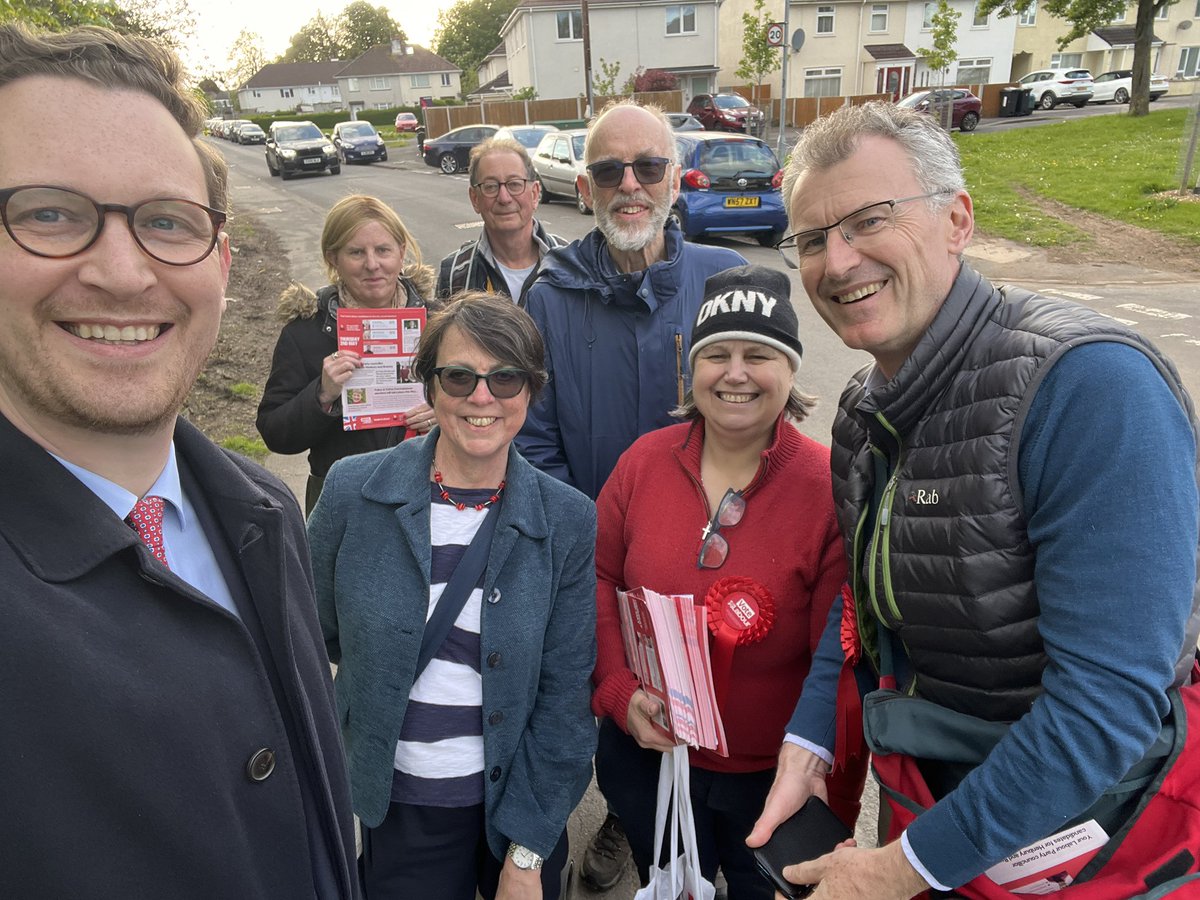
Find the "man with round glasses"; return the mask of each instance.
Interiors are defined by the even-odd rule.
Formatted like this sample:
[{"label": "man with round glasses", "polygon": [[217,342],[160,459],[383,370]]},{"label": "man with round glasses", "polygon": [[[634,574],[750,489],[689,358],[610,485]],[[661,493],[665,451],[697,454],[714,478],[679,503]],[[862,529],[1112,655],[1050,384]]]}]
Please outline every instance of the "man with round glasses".
[{"label": "man with round glasses", "polygon": [[875,357],[844,391],[833,429],[832,468],[835,502],[850,564],[850,594],[835,605],[780,754],[778,777],[748,844],[758,846],[819,787],[827,770],[869,749],[891,811],[887,845],[873,850],[848,847],[783,870],[789,881],[817,885],[813,900],[902,900],[932,888],[968,898],[993,897],[1010,876],[991,868],[1014,855],[1016,872],[1033,875],[1036,852],[1017,853],[1066,829],[1083,828],[1095,848],[1112,841],[1080,879],[1113,885],[1080,896],[1123,896],[1196,870],[1194,805],[1158,814],[1176,782],[1192,790],[1200,771],[1200,753],[1177,736],[1199,725],[1193,673],[1200,620],[1196,573],[1198,530],[1194,409],[1173,365],[1148,340],[1089,309],[1012,287],[995,287],[961,260],[975,223],[955,144],[930,118],[887,103],[841,109],[805,129],[782,184],[793,233],[782,244],[817,311],[845,344]]},{"label": "man with round glasses", "polygon": [[[540,401],[531,408],[516,445],[532,464],[595,498],[624,451],[641,435],[674,422],[669,412],[681,403],[692,380],[686,352],[707,276],[746,263],[739,253],[726,249],[689,244],[669,216],[681,182],[673,131],[661,110],[627,101],[608,105],[590,124],[584,152],[588,175],[579,177],[578,189],[595,214],[597,226],[582,239],[549,254],[536,281],[527,290],[527,308],[545,338],[550,381]],[[616,884],[630,853],[619,821],[610,814],[585,854],[581,875],[597,890]]]},{"label": "man with round glasses", "polygon": [[465,289],[507,294],[522,306],[524,291],[536,276],[541,260],[550,249],[566,245],[566,240],[550,233],[533,217],[540,200],[541,185],[536,177],[526,148],[517,141],[505,138],[490,138],[472,149],[468,169],[471,204],[483,221],[483,233],[478,239],[465,242],[441,261],[436,295],[442,300]]},{"label": "man with round glasses", "polygon": [[[315,611],[303,520],[288,489],[258,466],[214,446],[178,414],[218,335],[231,256],[224,233],[227,166],[197,138],[203,115],[174,56],[148,41],[93,28],[51,35],[3,24],[0,29],[0,277],[0,455],[7,471],[0,516],[0,628],[4,635],[0,785],[6,815],[0,818],[0,896],[124,898],[141,896],[354,898],[357,894],[349,794],[325,650]],[[47,108],[62,118],[53,130],[43,128]]]}]

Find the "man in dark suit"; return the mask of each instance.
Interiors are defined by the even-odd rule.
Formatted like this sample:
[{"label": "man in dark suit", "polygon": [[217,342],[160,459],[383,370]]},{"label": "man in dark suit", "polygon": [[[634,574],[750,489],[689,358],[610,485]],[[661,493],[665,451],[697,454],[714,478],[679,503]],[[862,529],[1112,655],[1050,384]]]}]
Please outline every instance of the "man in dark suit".
[{"label": "man in dark suit", "polygon": [[0,27],[0,257],[0,453],[6,478],[0,502],[0,678],[0,896],[8,898],[355,898],[357,892],[348,787],[299,510],[285,487],[262,469],[214,446],[177,415],[217,336],[231,259],[224,223],[226,165],[196,139],[202,117],[176,58],[149,42],[95,29],[40,36],[12,25]]}]

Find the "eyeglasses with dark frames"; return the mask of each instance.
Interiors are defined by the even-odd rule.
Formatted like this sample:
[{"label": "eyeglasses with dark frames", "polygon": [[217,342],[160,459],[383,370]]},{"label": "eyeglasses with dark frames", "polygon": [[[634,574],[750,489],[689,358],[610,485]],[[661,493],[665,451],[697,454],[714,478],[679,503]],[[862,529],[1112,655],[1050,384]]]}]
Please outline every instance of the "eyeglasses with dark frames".
[{"label": "eyeglasses with dark frames", "polygon": [[637,181],[642,185],[658,184],[662,182],[672,161],[664,157],[642,157],[629,162],[623,162],[615,160],[605,160],[590,164],[586,167],[596,187],[611,188],[619,186],[623,180],[626,169],[631,168]]},{"label": "eyeglasses with dark frames", "polygon": [[[900,204],[955,193],[954,189],[945,189],[919,195],[876,202],[855,210],[830,225],[794,233],[786,236],[774,245],[791,268],[802,268],[806,260],[820,255],[827,249],[830,231],[837,229],[848,244],[861,250],[869,247],[873,238],[883,235],[895,222],[895,207]],[[799,266],[786,251],[794,248],[799,261]]]},{"label": "eyeglasses with dark frames", "polygon": [[500,188],[504,187],[510,196],[516,197],[523,194],[530,180],[523,178],[514,178],[503,181],[491,180],[484,181],[471,185],[486,197],[491,198],[498,196]]},{"label": "eyeglasses with dark frames", "polygon": [[24,185],[0,190],[0,216],[6,232],[19,247],[36,256],[54,259],[70,258],[86,251],[97,241],[106,223],[108,212],[122,215],[137,245],[152,259],[171,266],[189,266],[203,261],[216,246],[221,228],[228,218],[225,213],[186,199],[176,198],[150,199],[129,206],[98,202],[78,191],[53,185]]},{"label": "eyeglasses with dark frames", "polygon": [[727,540],[721,533],[722,528],[732,528],[740,522],[745,512],[746,504],[741,492],[730,488],[726,492],[719,504],[716,513],[702,531],[702,542],[698,557],[697,565],[698,569],[716,569],[721,567],[728,557],[730,547]]},{"label": "eyeglasses with dark frames", "polygon": [[498,399],[509,399],[518,395],[530,380],[530,373],[516,368],[500,368],[487,373],[478,373],[468,368],[460,366],[444,366],[433,369],[432,374],[437,377],[440,387],[447,395],[455,397],[467,397],[473,394],[480,380],[485,380],[491,394]]}]

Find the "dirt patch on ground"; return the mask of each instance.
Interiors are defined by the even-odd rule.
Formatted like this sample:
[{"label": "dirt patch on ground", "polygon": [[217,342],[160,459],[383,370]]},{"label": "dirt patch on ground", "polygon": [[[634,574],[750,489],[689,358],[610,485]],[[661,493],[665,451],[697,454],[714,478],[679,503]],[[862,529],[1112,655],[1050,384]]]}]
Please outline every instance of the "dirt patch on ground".
[{"label": "dirt patch on ground", "polygon": [[255,425],[257,406],[268,375],[274,346],[282,323],[275,316],[276,301],[290,279],[287,257],[275,235],[259,220],[241,214],[229,227],[233,260],[227,295],[228,302],[217,343],[183,410],[184,415],[214,441],[227,443],[235,449],[253,456],[256,443],[261,444]]},{"label": "dirt patch on ground", "polygon": [[[1047,248],[1043,251],[1050,262],[1069,264],[1085,264],[1099,262],[1113,262],[1160,271],[1193,273],[1200,272],[1200,250],[1195,243],[1163,235],[1153,231],[1122,223],[1042,197],[1018,186],[1016,190],[1027,201],[1036,205],[1046,214],[1070,223],[1089,235],[1088,242]],[[1173,192],[1168,196],[1179,199]]]}]

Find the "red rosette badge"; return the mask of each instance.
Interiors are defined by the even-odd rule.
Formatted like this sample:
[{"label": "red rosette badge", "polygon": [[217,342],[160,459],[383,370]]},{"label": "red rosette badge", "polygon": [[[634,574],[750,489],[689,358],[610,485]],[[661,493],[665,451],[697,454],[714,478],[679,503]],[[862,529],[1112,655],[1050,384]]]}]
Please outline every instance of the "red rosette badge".
[{"label": "red rosette badge", "polygon": [[705,600],[709,628],[714,637],[712,657],[714,686],[719,707],[723,707],[725,694],[729,683],[734,650],[737,645],[746,645],[763,640],[771,630],[776,616],[775,602],[769,590],[763,585],[749,578],[729,575],[716,581],[707,592]]},{"label": "red rosette badge", "polygon": [[840,626],[840,642],[846,660],[852,665],[858,664],[861,654],[861,637],[858,630],[857,621],[857,609],[849,584],[844,584],[841,591],[842,607],[842,616]]}]

